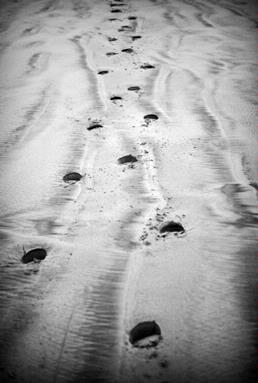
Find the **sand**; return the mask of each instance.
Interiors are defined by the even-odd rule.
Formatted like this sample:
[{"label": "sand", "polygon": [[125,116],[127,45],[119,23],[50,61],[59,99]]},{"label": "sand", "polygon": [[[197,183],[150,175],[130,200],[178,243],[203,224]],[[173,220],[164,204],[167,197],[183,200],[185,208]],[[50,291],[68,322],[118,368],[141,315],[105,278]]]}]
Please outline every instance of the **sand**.
[{"label": "sand", "polygon": [[[256,98],[255,87],[256,63],[255,2],[163,0],[31,1],[1,1],[0,32],[0,162],[1,249],[0,290],[0,376],[2,382],[119,382],[123,383],[254,382],[255,353],[254,344],[255,310],[255,243],[257,174],[256,169]],[[130,331],[139,323],[153,321],[159,326],[161,333],[156,344],[140,348],[130,343]],[[40,247],[48,251],[45,259],[22,263],[24,252]],[[73,171],[81,175],[73,181],[62,178]],[[167,232],[163,227],[172,222],[170,229],[183,227],[183,231]]]}]

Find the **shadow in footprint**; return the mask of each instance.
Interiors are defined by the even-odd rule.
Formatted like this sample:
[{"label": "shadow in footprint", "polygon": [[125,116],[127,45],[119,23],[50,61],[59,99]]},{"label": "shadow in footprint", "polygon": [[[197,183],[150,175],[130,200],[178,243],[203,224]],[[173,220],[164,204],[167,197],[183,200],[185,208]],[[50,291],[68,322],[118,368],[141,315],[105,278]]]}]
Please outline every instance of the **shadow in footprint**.
[{"label": "shadow in footprint", "polygon": [[144,64],[140,66],[140,68],[145,69],[153,69],[156,67],[150,64]]},{"label": "shadow in footprint", "polygon": [[138,86],[130,86],[132,87],[128,87],[128,91],[139,91],[140,89],[140,87]]},{"label": "shadow in footprint", "polygon": [[177,222],[171,221],[161,226],[160,230],[159,230],[161,234],[165,234],[170,232],[179,233],[184,233],[185,231],[184,227],[179,223]]},{"label": "shadow in footprint", "polygon": [[161,338],[161,330],[159,325],[154,321],[144,321],[146,322],[141,322],[134,327],[130,332],[129,339],[130,343],[135,347],[146,348],[150,347],[154,347],[160,342]]},{"label": "shadow in footprint", "polygon": [[137,36],[131,36],[133,42],[134,41],[138,39],[141,39],[143,37],[139,35],[135,35]]},{"label": "shadow in footprint", "polygon": [[138,161],[136,157],[135,157],[130,154],[131,155],[127,155],[122,157],[118,159],[119,164],[121,164],[134,163]]},{"label": "shadow in footprint", "polygon": [[149,114],[144,116],[144,120],[148,123],[152,122],[150,121],[158,120],[158,116],[154,114]]},{"label": "shadow in footprint", "polygon": [[105,54],[109,57],[112,56],[119,54],[115,52],[109,52]]},{"label": "shadow in footprint", "polygon": [[102,70],[104,71],[99,71],[98,74],[100,75],[104,75],[110,72],[106,70]]},{"label": "shadow in footprint", "polygon": [[130,16],[129,15],[128,20],[136,20],[138,18],[134,16]]},{"label": "shadow in footprint", "polygon": [[113,42],[113,41],[117,41],[117,38],[113,37],[108,37],[108,41]]},{"label": "shadow in footprint", "polygon": [[124,31],[128,30],[132,30],[132,27],[127,25],[122,26],[119,30],[119,31],[123,30]]},{"label": "shadow in footprint", "polygon": [[128,48],[121,50],[121,52],[128,53],[130,54],[134,52],[135,51],[131,48]]},{"label": "shadow in footprint", "polygon": [[83,176],[76,172],[72,172],[67,174],[63,177],[63,181],[68,183],[71,182],[76,182],[80,181],[82,177]]},{"label": "shadow in footprint", "polygon": [[122,97],[118,96],[113,96],[109,99],[112,101],[117,101],[122,100]]},{"label": "shadow in footprint", "polygon": [[36,261],[40,261],[45,259],[47,255],[46,249],[40,248],[33,249],[28,252],[27,253],[23,247],[24,254],[21,260],[24,264],[32,262],[35,260]]},{"label": "shadow in footprint", "polygon": [[110,22],[115,21],[119,19],[116,18],[109,18],[109,21],[112,21]]},{"label": "shadow in footprint", "polygon": [[100,124],[96,124],[98,123],[94,124],[93,124],[86,129],[90,131],[91,131],[91,130],[103,128],[104,127]]},{"label": "shadow in footprint", "polygon": [[112,3],[111,2],[110,7],[115,7],[124,6],[127,4],[121,3]]},{"label": "shadow in footprint", "polygon": [[122,13],[122,11],[118,9],[113,9],[112,8],[111,13]]},{"label": "shadow in footprint", "polygon": [[258,190],[258,183],[254,182],[251,182],[249,185],[253,187],[257,192]]}]

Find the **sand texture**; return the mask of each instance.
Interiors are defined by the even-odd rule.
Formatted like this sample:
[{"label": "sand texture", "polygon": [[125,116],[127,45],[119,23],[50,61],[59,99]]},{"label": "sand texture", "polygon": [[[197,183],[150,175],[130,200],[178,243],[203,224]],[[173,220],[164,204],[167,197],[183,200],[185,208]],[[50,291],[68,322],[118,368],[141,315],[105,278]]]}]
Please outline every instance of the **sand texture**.
[{"label": "sand texture", "polygon": [[208,0],[13,0],[0,2],[0,237],[1,241],[0,270],[0,380],[5,383],[94,383],[255,383],[255,270],[257,209],[256,134],[256,36],[255,1]]}]

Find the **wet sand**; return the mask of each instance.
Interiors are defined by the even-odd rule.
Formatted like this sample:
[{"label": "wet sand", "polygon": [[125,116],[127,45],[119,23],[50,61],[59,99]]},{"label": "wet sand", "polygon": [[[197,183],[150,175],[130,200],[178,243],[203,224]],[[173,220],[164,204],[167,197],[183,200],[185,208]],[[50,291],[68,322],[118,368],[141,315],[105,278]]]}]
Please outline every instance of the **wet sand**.
[{"label": "wet sand", "polygon": [[[256,163],[256,61],[255,2],[222,0],[215,5],[212,1],[115,0],[31,1],[1,1],[0,26],[0,203],[1,209],[0,306],[0,377],[3,382],[76,382],[230,383],[255,382],[255,269],[257,212],[256,207],[257,180]],[[149,324],[147,332],[155,328],[157,341],[147,347],[137,347],[131,339],[138,339],[142,330],[132,337],[131,330],[141,322]],[[34,248],[45,249],[44,259],[31,259],[26,254]]]}]

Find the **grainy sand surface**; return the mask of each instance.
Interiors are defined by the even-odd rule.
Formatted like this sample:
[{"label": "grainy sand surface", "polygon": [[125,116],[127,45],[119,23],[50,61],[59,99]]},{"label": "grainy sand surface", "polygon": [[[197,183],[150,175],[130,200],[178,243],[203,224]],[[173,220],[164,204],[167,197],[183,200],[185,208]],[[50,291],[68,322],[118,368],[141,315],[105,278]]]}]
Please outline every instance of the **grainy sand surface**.
[{"label": "grainy sand surface", "polygon": [[[257,210],[256,205],[257,178],[256,167],[256,7],[255,1],[212,0],[96,0],[0,1],[0,225],[1,252],[0,261],[0,376],[2,382],[37,383],[99,382],[114,383],[244,383],[255,382],[255,267]],[[138,348],[129,343],[130,330],[141,321],[154,321],[161,327],[161,338],[157,346]],[[40,262],[21,263],[24,246],[25,251],[35,248],[47,249],[47,257]],[[159,232],[171,220],[183,226],[184,233]],[[78,182],[64,182],[63,177],[69,172],[77,172],[83,176]]]}]

